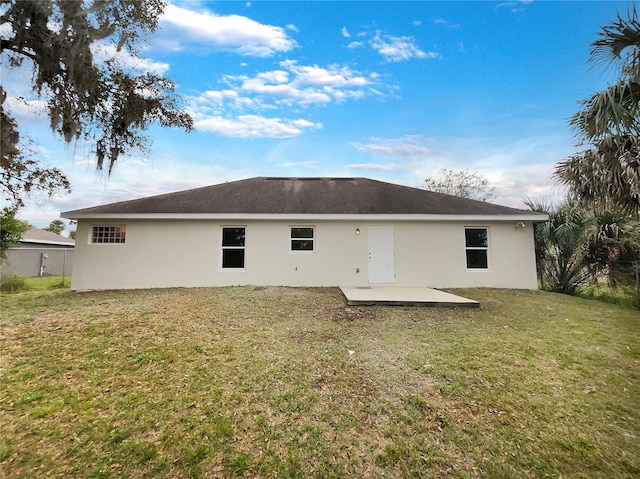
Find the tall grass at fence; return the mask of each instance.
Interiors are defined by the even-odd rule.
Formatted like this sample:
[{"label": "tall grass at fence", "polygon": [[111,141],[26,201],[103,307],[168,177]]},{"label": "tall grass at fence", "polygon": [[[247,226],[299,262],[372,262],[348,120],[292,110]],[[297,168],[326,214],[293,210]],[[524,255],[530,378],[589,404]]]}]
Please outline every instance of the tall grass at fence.
[{"label": "tall grass at fence", "polygon": [[576,295],[580,298],[597,300],[602,302],[621,305],[626,307],[640,309],[640,299],[638,295],[638,291],[635,285],[613,286],[594,284],[588,284],[579,288]]},{"label": "tall grass at fence", "polygon": [[70,288],[71,279],[70,276],[47,276],[49,275],[34,277],[21,277],[9,274],[0,275],[0,291],[4,293],[16,293],[24,291],[44,291],[54,289],[66,289]]}]

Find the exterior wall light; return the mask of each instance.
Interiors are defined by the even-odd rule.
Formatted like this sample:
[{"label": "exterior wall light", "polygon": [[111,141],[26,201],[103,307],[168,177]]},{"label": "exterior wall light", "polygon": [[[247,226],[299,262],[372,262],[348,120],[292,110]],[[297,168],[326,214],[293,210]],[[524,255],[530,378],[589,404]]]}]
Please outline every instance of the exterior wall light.
[{"label": "exterior wall light", "polygon": [[523,228],[525,227],[525,223],[521,221],[517,223],[516,224],[516,228]]},{"label": "exterior wall light", "polygon": [[356,231],[356,235],[360,235],[360,228],[356,228],[355,233]]}]

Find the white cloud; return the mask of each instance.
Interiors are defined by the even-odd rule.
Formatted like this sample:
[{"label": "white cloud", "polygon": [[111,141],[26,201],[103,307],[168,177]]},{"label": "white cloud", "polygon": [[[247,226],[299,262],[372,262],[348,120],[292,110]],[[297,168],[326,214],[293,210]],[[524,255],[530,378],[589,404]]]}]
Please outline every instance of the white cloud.
[{"label": "white cloud", "polygon": [[207,91],[198,97],[191,100],[191,105],[190,112],[194,117],[212,115],[223,115],[229,110],[234,110],[240,112],[263,108],[259,101],[246,96],[241,96],[236,90],[229,89],[214,91]]},{"label": "white cloud", "polygon": [[287,162],[281,163],[277,165],[278,167],[287,168],[296,168],[317,169],[318,165],[316,161],[302,161],[294,162],[296,161],[292,162]]},{"label": "white cloud", "polygon": [[306,108],[312,105],[324,105],[334,102],[338,103],[361,98],[370,95],[380,96],[379,74],[375,73],[363,74],[345,66],[333,65],[322,67],[315,65],[298,65],[296,61],[288,60],[280,62],[278,69],[259,73],[254,76],[240,75],[229,75],[222,78],[227,87],[219,90],[210,90],[190,99],[190,109],[195,121],[195,127],[200,131],[210,132],[229,137],[260,137],[283,138],[296,136],[310,130],[321,128],[322,124],[310,120],[302,119],[293,120],[265,117],[264,111],[274,111],[293,107]]},{"label": "white cloud", "polygon": [[127,70],[134,70],[143,72],[147,72],[158,75],[163,75],[169,68],[169,64],[160,62],[155,62],[147,58],[140,58],[122,49],[118,51],[115,44],[104,42],[97,42],[91,45],[91,50],[96,61],[101,62],[112,61],[121,68]]},{"label": "white cloud", "polygon": [[0,24],[0,38],[5,39],[7,39],[12,38],[13,34],[13,29],[10,23],[7,22],[5,23]]},{"label": "white cloud", "polygon": [[382,34],[379,30],[370,42],[372,48],[385,58],[389,62],[397,62],[409,60],[413,58],[423,59],[424,58],[440,58],[440,54],[436,52],[424,52],[417,46],[413,37],[405,36],[396,37],[391,35]]},{"label": "white cloud", "polygon": [[372,138],[369,143],[362,143],[354,142],[350,145],[361,151],[384,154],[385,156],[398,157],[424,158],[432,151],[425,144],[432,142],[431,138],[421,135],[407,135],[400,138],[390,139]]},{"label": "white cloud", "polygon": [[451,29],[457,29],[461,26],[457,23],[453,23],[445,19],[441,18],[438,18],[434,20],[435,25],[440,25],[446,28]]},{"label": "white cloud", "polygon": [[352,37],[351,36],[346,27],[342,27],[341,32],[343,36],[343,37],[348,38]]},{"label": "white cloud", "polygon": [[282,70],[276,70],[272,71],[259,73],[257,77],[261,80],[272,83],[277,84],[283,84],[289,82],[289,72]]},{"label": "white cloud", "polygon": [[546,135],[523,137],[514,141],[480,138],[446,138],[436,139],[423,135],[408,135],[397,138],[373,138],[364,143],[351,143],[351,146],[366,154],[359,162],[347,165],[350,170],[367,170],[392,182],[420,187],[425,178],[433,176],[442,168],[457,170],[469,169],[486,177],[495,188],[496,197],[493,202],[523,209],[522,201],[528,197],[546,198],[556,202],[560,195],[551,178],[556,160],[570,154],[572,148],[562,135]]},{"label": "white cloud", "polygon": [[495,187],[495,198],[492,202],[514,207],[523,208],[523,201],[529,198],[536,199],[548,199],[556,202],[559,198],[559,191],[550,178],[554,168],[549,164],[529,164],[503,168],[499,167],[483,173]]},{"label": "white cloud", "polygon": [[238,15],[219,15],[206,11],[201,13],[168,4],[161,19],[161,24],[164,28],[164,32],[160,32],[165,43],[171,43],[174,49],[182,49],[185,43],[205,44],[209,48],[213,48],[222,51],[230,51],[244,56],[267,57],[279,52],[288,52],[297,45],[295,41],[288,37],[284,28],[276,26],[262,24],[247,17]]},{"label": "white cloud", "polygon": [[25,207],[20,210],[20,218],[28,221],[38,227],[46,227],[53,219],[57,219],[61,212],[103,204],[194,188],[255,175],[255,171],[250,171],[236,165],[232,168],[223,167],[215,163],[202,163],[183,158],[168,158],[149,161],[128,157],[119,161],[110,178],[95,172],[95,161],[86,158],[69,160],[63,168],[71,182],[73,190],[71,195],[55,195],[50,198],[30,198]]},{"label": "white cloud", "polygon": [[352,49],[359,48],[364,46],[364,43],[361,41],[352,41],[354,42],[350,42],[347,46],[347,48]]},{"label": "white cloud", "polygon": [[371,170],[386,171],[391,171],[399,169],[399,166],[396,164],[391,164],[369,163],[357,163],[355,164],[350,164],[346,167],[350,169]]},{"label": "white cloud", "polygon": [[329,86],[335,88],[358,87],[363,87],[370,84],[370,80],[358,73],[353,71],[348,66],[341,67],[334,65],[327,68],[323,68],[316,66],[299,66],[296,64],[289,64],[288,68],[297,76],[293,83],[300,86]]},{"label": "white cloud", "polygon": [[524,6],[531,4],[534,0],[516,0],[512,1],[508,1],[500,3],[495,6],[495,9],[505,8],[513,13],[519,13],[525,10]]},{"label": "white cloud", "polygon": [[544,134],[518,138],[517,140],[502,140],[498,138],[454,138],[440,139],[427,161],[420,162],[413,171],[420,180],[433,175],[442,167],[456,170],[469,169],[485,176],[495,188],[496,197],[492,202],[522,208],[522,201],[528,197],[543,197],[555,200],[560,196],[551,178],[555,163],[572,151],[570,143],[560,134],[554,135]]},{"label": "white cloud", "polygon": [[255,115],[240,115],[234,118],[210,117],[195,120],[195,126],[197,130],[215,133],[223,136],[247,138],[247,137],[258,138],[285,138],[297,136],[310,129],[321,128],[322,124],[309,121],[303,119],[293,120],[274,118],[267,118]]},{"label": "white cloud", "polygon": [[258,110],[295,106],[304,107],[311,105],[325,105],[332,102],[342,102],[367,96],[380,96],[379,74],[375,73],[365,75],[345,66],[333,65],[326,67],[298,65],[295,61],[287,60],[280,63],[280,69],[259,73],[255,76],[239,75],[229,75],[224,77],[227,88],[218,91],[212,90],[192,99],[194,113],[204,113],[214,111],[219,115],[228,115],[229,109],[245,112],[252,108]]},{"label": "white cloud", "polygon": [[406,135],[399,138],[373,138],[367,143],[352,142],[351,146],[362,152],[369,153],[376,156],[380,155],[390,157],[393,161],[389,163],[379,162],[374,161],[350,164],[346,166],[351,169],[379,171],[415,171],[417,168],[431,157],[431,149],[426,145],[434,140],[424,135]]},{"label": "white cloud", "polygon": [[47,102],[43,100],[26,100],[12,96],[7,96],[2,106],[18,121],[36,119],[40,118],[47,114]]}]

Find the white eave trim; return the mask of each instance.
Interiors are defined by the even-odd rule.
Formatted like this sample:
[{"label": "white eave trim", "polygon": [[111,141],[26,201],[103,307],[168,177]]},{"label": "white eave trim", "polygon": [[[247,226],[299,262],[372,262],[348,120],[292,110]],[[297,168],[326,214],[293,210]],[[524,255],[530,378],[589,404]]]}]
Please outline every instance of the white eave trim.
[{"label": "white eave trim", "polygon": [[18,247],[20,248],[12,247],[8,250],[15,251],[74,251],[74,245],[69,244],[65,244],[66,248],[54,248],[45,246],[39,247]]},{"label": "white eave trim", "polygon": [[548,215],[532,213],[501,215],[493,215],[415,214],[245,214],[211,213],[145,213],[123,214],[97,214],[87,213],[75,214],[71,212],[63,212],[60,216],[67,219],[82,220],[105,220],[122,222],[128,220],[214,220],[231,221],[250,220],[259,221],[263,220],[308,221],[442,221],[469,221],[480,222],[527,221],[542,222],[548,220]]},{"label": "white eave trim", "polygon": [[21,243],[36,243],[41,244],[56,245],[71,246],[71,247],[75,246],[75,242],[62,242],[45,240],[29,239],[23,238],[18,241]]}]

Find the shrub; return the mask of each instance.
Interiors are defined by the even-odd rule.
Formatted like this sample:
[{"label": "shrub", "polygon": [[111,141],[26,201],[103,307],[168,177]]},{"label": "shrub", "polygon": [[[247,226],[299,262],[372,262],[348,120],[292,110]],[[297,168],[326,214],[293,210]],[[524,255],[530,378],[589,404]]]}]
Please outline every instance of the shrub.
[{"label": "shrub", "polygon": [[0,275],[0,291],[7,293],[13,293],[23,291],[28,289],[26,282],[23,278],[13,275]]}]

